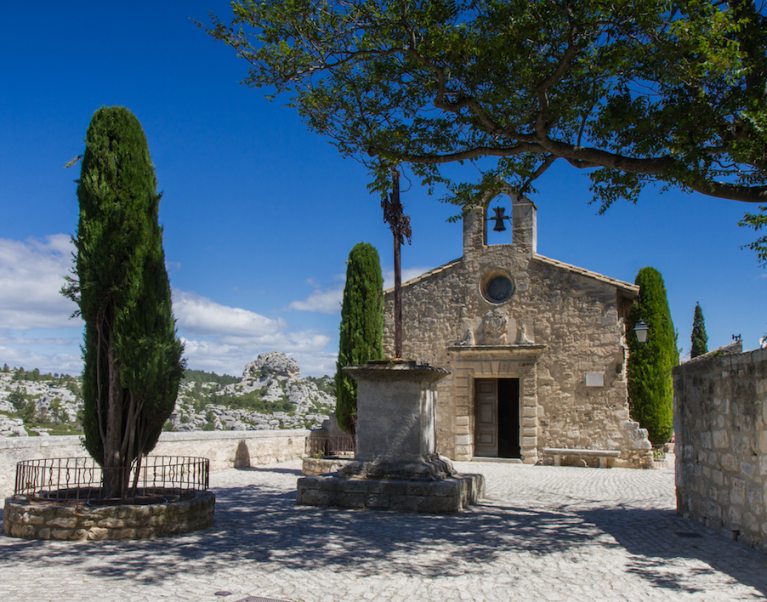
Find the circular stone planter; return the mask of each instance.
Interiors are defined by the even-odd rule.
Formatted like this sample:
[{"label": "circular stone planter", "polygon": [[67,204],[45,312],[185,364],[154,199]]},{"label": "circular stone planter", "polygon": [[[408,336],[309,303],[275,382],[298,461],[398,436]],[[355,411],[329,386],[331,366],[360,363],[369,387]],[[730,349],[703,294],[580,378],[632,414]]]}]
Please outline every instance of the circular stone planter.
[{"label": "circular stone planter", "polygon": [[178,534],[208,528],[213,524],[214,517],[215,495],[209,491],[196,491],[177,500],[145,504],[96,505],[80,504],[34,499],[19,494],[5,499],[3,524],[6,535],[28,539],[85,540],[144,539]]}]

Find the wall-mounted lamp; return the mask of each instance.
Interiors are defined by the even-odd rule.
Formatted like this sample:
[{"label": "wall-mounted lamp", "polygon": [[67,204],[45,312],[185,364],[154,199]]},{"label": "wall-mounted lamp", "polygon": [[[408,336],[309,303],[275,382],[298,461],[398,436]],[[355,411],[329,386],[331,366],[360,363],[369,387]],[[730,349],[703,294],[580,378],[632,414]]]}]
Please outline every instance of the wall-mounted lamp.
[{"label": "wall-mounted lamp", "polygon": [[645,343],[647,340],[649,329],[649,327],[644,321],[640,320],[635,325],[633,329],[639,343]]}]

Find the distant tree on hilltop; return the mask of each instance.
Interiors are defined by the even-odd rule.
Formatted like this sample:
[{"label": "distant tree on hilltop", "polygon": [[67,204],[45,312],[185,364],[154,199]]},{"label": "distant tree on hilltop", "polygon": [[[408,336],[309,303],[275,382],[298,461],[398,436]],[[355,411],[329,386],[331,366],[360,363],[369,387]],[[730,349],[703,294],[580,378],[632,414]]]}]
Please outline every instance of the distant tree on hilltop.
[{"label": "distant tree on hilltop", "polygon": [[708,352],[707,344],[708,340],[702,309],[698,302],[695,305],[693,324],[691,336],[691,359]]},{"label": "distant tree on hilltop", "polygon": [[235,376],[227,374],[218,374],[214,372],[209,372],[201,370],[185,369],[183,379],[184,381],[198,383],[205,383],[212,382],[221,385],[233,384],[239,382],[241,379]]},{"label": "distant tree on hilltop", "polygon": [[351,251],[347,262],[346,283],[344,288],[342,305],[336,380],[336,417],[340,427],[354,436],[356,428],[356,407],[357,387],[353,379],[342,371],[345,366],[364,364],[368,360],[383,359],[383,330],[384,322],[383,281],[378,253],[374,247],[367,243],[358,243]]}]

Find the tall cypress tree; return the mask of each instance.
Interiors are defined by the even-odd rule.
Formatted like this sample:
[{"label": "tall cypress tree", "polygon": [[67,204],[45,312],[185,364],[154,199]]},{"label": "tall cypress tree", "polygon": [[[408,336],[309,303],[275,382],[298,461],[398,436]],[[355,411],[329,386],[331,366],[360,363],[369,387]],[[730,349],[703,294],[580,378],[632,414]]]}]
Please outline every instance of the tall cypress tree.
[{"label": "tall cypress tree", "polygon": [[346,281],[343,295],[336,380],[336,417],[341,428],[354,436],[356,424],[356,405],[357,387],[353,379],[341,370],[346,366],[363,364],[368,361],[383,358],[383,331],[384,319],[383,296],[383,284],[379,256],[375,248],[367,243],[357,243],[350,252],[347,263]]},{"label": "tall cypress tree", "polygon": [[[639,298],[632,308],[629,319],[629,332],[628,387],[632,416],[642,427],[647,429],[650,440],[656,447],[669,441],[673,432],[673,395],[672,368],[678,364],[678,352],[676,346],[676,336],[668,304],[665,287],[661,274],[653,268],[645,267],[640,270],[635,281],[639,288]],[[641,320],[646,323],[649,329],[646,343],[639,343],[632,327]]]},{"label": "tall cypress tree", "polygon": [[86,145],[77,193],[80,206],[79,224],[75,244],[77,251],[75,271],[77,276],[65,292],[76,301],[85,324],[83,352],[84,360],[83,385],[85,447],[104,470],[104,494],[107,498],[128,496],[130,471],[135,462],[140,468],[141,457],[153,449],[174,406],[183,369],[182,346],[176,334],[158,216],[160,198],[145,136],[138,119],[128,110],[121,107],[100,108],[93,116],[86,135]]},{"label": "tall cypress tree", "polygon": [[700,305],[696,301],[691,338],[691,359],[708,352],[707,344],[708,340],[703,313]]}]

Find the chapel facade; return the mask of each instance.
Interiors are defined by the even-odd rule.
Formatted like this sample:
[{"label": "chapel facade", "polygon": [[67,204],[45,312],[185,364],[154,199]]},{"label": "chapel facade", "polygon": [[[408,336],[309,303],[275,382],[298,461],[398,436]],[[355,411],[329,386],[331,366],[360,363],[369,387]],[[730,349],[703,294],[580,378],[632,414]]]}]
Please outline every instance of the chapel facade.
[{"label": "chapel facade", "polygon": [[[437,385],[437,452],[454,460],[464,461],[476,458],[511,458],[526,463],[551,463],[562,460],[553,455],[552,449],[611,451],[609,465],[643,467],[652,465],[652,452],[646,430],[630,419],[626,377],[627,348],[625,327],[628,310],[638,295],[639,287],[537,254],[536,207],[530,200],[511,196],[511,241],[507,244],[487,245],[488,204],[467,210],[463,218],[463,256],[402,284],[403,336],[403,357],[449,370],[450,374]],[[385,351],[393,356],[393,290],[386,291]],[[588,453],[564,460],[594,463]]]}]

